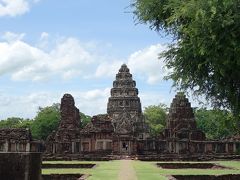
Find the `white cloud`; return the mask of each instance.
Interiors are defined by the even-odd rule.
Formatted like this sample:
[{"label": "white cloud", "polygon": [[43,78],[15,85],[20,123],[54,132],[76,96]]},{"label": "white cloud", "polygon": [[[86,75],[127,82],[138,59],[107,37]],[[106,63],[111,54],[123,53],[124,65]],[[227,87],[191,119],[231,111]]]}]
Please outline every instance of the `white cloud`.
[{"label": "white cloud", "polygon": [[36,57],[36,53],[38,50],[33,48],[26,44],[20,41],[17,41],[12,44],[10,43],[0,43],[0,58],[1,56],[0,63],[0,75],[2,75],[8,73],[13,73],[13,76],[16,72],[17,73],[23,69],[27,66],[29,66],[34,63]]},{"label": "white cloud", "polygon": [[[57,77],[67,80],[77,77],[86,78],[91,78],[114,77],[123,62],[125,61],[134,75],[140,77],[149,84],[155,84],[160,82],[167,71],[164,68],[164,62],[158,59],[158,54],[164,50],[166,47],[160,44],[150,46],[144,49],[134,52],[125,60],[116,58],[107,53],[101,53],[97,50],[98,46],[90,45],[81,43],[77,38],[65,38],[61,37],[54,41],[57,43],[51,49],[45,50],[49,40],[50,35],[44,31],[40,37],[40,42],[35,46],[29,44],[23,41],[24,35],[26,34],[18,34],[7,32],[1,37],[6,41],[0,42],[0,56],[2,57],[0,60],[0,75],[9,74],[11,75],[12,80],[18,81],[29,80],[35,81],[48,80]],[[93,51],[95,47],[97,51]]]},{"label": "white cloud", "polygon": [[27,13],[30,9],[31,5],[34,4],[38,3],[41,0],[0,0],[0,17],[7,16],[13,17]]},{"label": "white cloud", "polygon": [[50,105],[54,102],[58,102],[59,98],[55,93],[43,92],[30,93],[25,95],[13,95],[5,93],[2,92],[0,96],[0,108],[1,112],[0,116],[0,120],[9,117],[14,117],[32,118],[35,116],[39,106],[44,107]]},{"label": "white cloud", "polygon": [[[9,117],[14,117],[31,118],[35,117],[39,107],[44,107],[52,105],[54,103],[60,103],[62,97],[65,92],[43,92],[39,92],[29,93],[30,94],[15,95],[9,94],[5,92],[0,92],[0,120]],[[71,94],[74,98],[76,107],[82,112],[88,115],[92,116],[98,114],[107,113],[107,104],[110,93],[111,87],[101,89],[95,89],[83,91],[76,91],[66,92]],[[165,91],[152,91],[144,92],[140,91],[139,97],[140,97],[142,105],[142,109],[150,105],[157,105],[160,103],[165,103],[169,107],[172,100],[175,95],[175,92],[169,93]],[[192,104],[192,108],[200,105],[195,101],[194,101],[190,95],[189,100]]]},{"label": "white cloud", "polygon": [[0,16],[10,16],[15,17],[13,16],[21,15],[29,11],[30,5],[28,1],[26,0],[0,0]]},{"label": "white cloud", "polygon": [[[60,41],[56,45],[50,52],[46,52],[39,47],[35,47],[27,43],[22,40],[23,35],[18,35],[11,33],[7,33],[2,37],[12,41],[0,42],[0,57],[2,57],[0,60],[0,75],[10,74],[13,80],[31,80],[36,81],[50,79],[57,76],[63,79],[67,79],[81,75],[85,75],[87,73],[91,73],[89,68],[91,68],[94,61],[94,56],[88,52],[88,50],[83,47],[77,39],[71,38],[67,38]],[[49,35],[45,34],[42,34],[41,37],[45,38]]]},{"label": "white cloud", "polygon": [[[49,92],[36,92],[18,96],[5,93],[1,92],[0,97],[0,109],[1,111],[0,116],[0,120],[5,118],[14,116],[26,118],[33,118],[36,114],[38,107],[44,107],[52,105],[54,103],[60,103],[63,93]],[[95,115],[99,113],[106,113],[108,96],[110,95],[110,88],[103,89],[95,89],[87,91],[67,92],[72,94],[75,100],[75,104],[80,110],[82,112],[89,115]]]},{"label": "white cloud", "polygon": [[166,49],[166,47],[160,44],[156,44],[158,45],[153,45],[142,50],[140,50],[130,55],[130,56],[127,63],[132,73],[141,76],[147,80],[147,83],[151,84],[155,84],[160,82],[166,74],[167,70],[165,68],[165,64],[162,59],[158,59],[159,53],[160,53]]},{"label": "white cloud", "polygon": [[83,92],[72,92],[72,94],[75,98],[75,101],[76,105],[80,110],[82,112],[89,115],[93,115],[105,113],[107,112],[107,104],[108,98],[110,95],[110,88],[106,88],[102,89],[95,89]]},{"label": "white cloud", "polygon": [[123,63],[124,62],[118,61],[109,62],[105,61],[106,62],[102,62],[97,68],[95,73],[95,77],[99,78],[100,77],[114,77],[115,75],[116,74]]},{"label": "white cloud", "polygon": [[[165,64],[162,59],[158,59],[159,53],[160,53],[166,49],[166,46],[159,44],[155,44],[157,45],[152,45],[144,49],[135,52],[130,55],[125,61],[125,62],[128,66],[130,69],[131,73],[135,76],[139,76],[149,84],[154,84],[158,83],[162,81],[164,76],[170,71],[166,69]],[[123,62],[123,60],[121,60],[116,61],[105,61],[99,64],[97,68],[95,73],[95,77],[99,78],[102,77],[113,77],[117,72]]]},{"label": "white cloud", "polygon": [[[129,67],[132,74],[139,79],[143,80],[147,83],[152,84],[160,83],[163,77],[167,72],[164,68],[164,62],[158,59],[158,54],[166,48],[160,44],[153,45],[137,51],[128,56],[126,59],[118,59],[110,54],[93,49],[100,47],[92,42],[85,44],[81,43],[77,38],[60,38],[55,40],[56,44],[47,50],[43,47],[38,46],[43,42],[48,43],[52,37],[44,31],[39,38],[40,40],[37,45],[31,45],[23,40],[25,34],[18,34],[7,32],[1,37],[5,41],[0,41],[0,76],[6,75],[10,75],[11,79],[15,81],[39,81],[55,79],[57,78],[65,80],[78,77],[78,79],[89,78],[95,78],[110,77],[109,80],[113,81],[116,73],[117,73],[122,63],[126,63]],[[33,92],[29,89],[23,91],[30,94],[19,94],[17,95],[0,92],[0,119],[12,116],[17,116],[27,118],[31,118],[35,116],[39,106],[45,107],[60,101],[63,94],[59,86],[59,90],[54,90],[50,88],[49,92]],[[76,105],[81,111],[89,115],[94,115],[100,113],[106,113],[107,101],[110,94],[110,87],[99,89],[98,85],[98,89],[70,92],[68,92],[74,96]],[[164,88],[160,84],[161,88],[156,90],[150,88],[139,89],[142,107],[155,104],[164,103],[169,105],[174,95],[167,90],[169,85]],[[88,79],[90,84],[92,79]]]},{"label": "white cloud", "polygon": [[11,32],[5,32],[2,37],[2,39],[6,41],[12,43],[10,42],[18,41],[22,40],[24,38],[25,34],[23,33],[19,34]]}]

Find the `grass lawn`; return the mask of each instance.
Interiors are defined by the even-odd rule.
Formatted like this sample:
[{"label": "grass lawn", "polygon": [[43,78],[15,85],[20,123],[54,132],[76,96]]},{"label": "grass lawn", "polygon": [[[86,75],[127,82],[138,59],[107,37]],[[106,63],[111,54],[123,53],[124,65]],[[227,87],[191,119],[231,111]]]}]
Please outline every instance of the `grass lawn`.
[{"label": "grass lawn", "polygon": [[[210,175],[233,174],[240,174],[240,161],[214,161],[210,163],[216,163],[223,166],[234,168],[235,169],[162,169],[156,166],[156,162],[133,161],[132,163],[138,179],[141,180],[152,180],[167,179],[164,175]],[[84,163],[93,163],[98,165],[94,168],[90,169],[43,169],[42,172],[43,174],[60,173],[58,174],[69,173],[73,173],[90,174],[89,180],[117,180],[121,162],[119,159],[114,161],[48,161],[47,163]]]},{"label": "grass lawn", "polygon": [[44,169],[42,170],[42,174],[56,174],[73,173],[86,174],[90,174],[91,176],[87,179],[92,180],[112,180],[117,179],[120,167],[120,161],[77,161],[48,161],[47,163],[57,164],[57,163],[61,164],[62,163],[69,164],[80,163],[90,163],[97,164],[94,168],[86,169]]}]

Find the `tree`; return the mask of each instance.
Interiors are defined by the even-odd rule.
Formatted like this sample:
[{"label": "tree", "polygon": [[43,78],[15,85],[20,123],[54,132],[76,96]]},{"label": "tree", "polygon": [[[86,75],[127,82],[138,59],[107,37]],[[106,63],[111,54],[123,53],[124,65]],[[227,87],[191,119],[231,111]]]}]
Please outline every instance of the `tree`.
[{"label": "tree", "polygon": [[[45,140],[52,131],[54,130],[56,131],[58,127],[61,118],[60,115],[60,104],[56,103],[55,102],[52,106],[44,107],[45,108],[39,107],[39,110],[30,127],[31,129],[32,134],[33,138],[38,139]],[[90,123],[91,118],[90,116],[83,114],[85,113],[80,112],[81,122],[78,124],[82,124],[80,128],[84,127],[89,121]]]},{"label": "tree", "polygon": [[206,135],[208,139],[222,139],[237,134],[238,130],[238,126],[236,121],[231,112],[225,110],[215,109],[208,110],[205,108],[195,109],[195,116],[197,124],[197,127],[203,131]]},{"label": "tree", "polygon": [[85,127],[91,120],[91,116],[85,115],[84,113],[80,112],[81,122],[81,128]]},{"label": "tree", "polygon": [[60,104],[53,104],[52,106],[44,107],[45,108],[40,107],[38,112],[31,127],[31,130],[33,138],[44,140],[47,138],[47,137],[52,131],[57,129],[60,119]]},{"label": "tree", "polygon": [[160,54],[160,58],[164,58],[167,67],[172,70],[166,78],[174,81],[174,86],[179,88],[184,91],[191,90],[195,96],[204,95],[209,103],[209,100],[214,107],[223,107],[232,111],[237,118],[240,113],[240,0],[135,0],[132,5],[135,16],[140,23],[147,23],[151,29],[155,30],[161,33],[163,32],[173,37],[173,40],[166,51]]},{"label": "tree", "polygon": [[5,120],[1,120],[0,123],[0,128],[30,128],[31,124],[32,124],[32,120],[28,119],[25,119],[17,117],[10,117],[12,118],[8,118]]},{"label": "tree", "polygon": [[165,104],[161,104],[157,105],[151,105],[147,107],[145,107],[144,112],[144,114],[143,112],[147,124],[149,125],[150,130],[150,134],[154,136],[158,135],[164,128],[166,124],[167,112],[167,108]]}]

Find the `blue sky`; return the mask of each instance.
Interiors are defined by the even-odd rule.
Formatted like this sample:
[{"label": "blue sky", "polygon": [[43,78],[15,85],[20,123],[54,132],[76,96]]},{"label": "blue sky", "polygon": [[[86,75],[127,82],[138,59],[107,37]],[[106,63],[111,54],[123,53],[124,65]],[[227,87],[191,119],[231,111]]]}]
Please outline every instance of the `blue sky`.
[{"label": "blue sky", "polygon": [[37,110],[39,106],[44,107],[60,101],[64,93],[70,93],[74,96],[77,107],[84,113],[91,115],[102,113],[106,113],[107,102],[115,75],[120,67],[122,63],[126,63],[129,67],[134,79],[136,80],[139,93],[143,107],[154,104],[165,103],[169,105],[175,93],[171,88],[171,82],[162,81],[163,76],[169,71],[165,68],[163,60],[158,60],[157,55],[166,48],[166,43],[171,42],[171,39],[152,31],[145,25],[140,24],[136,25],[130,6],[131,0],[120,0],[116,1],[108,0],[101,1],[97,0],[13,0],[0,0],[0,96],[0,119],[16,116],[26,118],[33,118],[36,114]]}]

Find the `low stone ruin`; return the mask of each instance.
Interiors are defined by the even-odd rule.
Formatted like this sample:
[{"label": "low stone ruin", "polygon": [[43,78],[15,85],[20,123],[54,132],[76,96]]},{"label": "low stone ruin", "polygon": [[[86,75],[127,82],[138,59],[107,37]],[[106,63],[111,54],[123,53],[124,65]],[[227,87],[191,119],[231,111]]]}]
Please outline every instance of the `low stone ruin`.
[{"label": "low stone ruin", "polygon": [[47,163],[43,163],[42,166],[43,169],[54,169],[59,168],[63,169],[68,168],[93,168],[96,164],[89,163],[79,164],[80,163],[76,164],[57,164]]},{"label": "low stone ruin", "polygon": [[227,174],[225,175],[177,175],[171,176],[167,179],[172,180],[238,180],[240,179],[240,175],[238,174]]},{"label": "low stone ruin", "polygon": [[47,175],[42,175],[42,180],[83,180],[86,178],[82,177],[85,175],[83,174],[51,174]]},{"label": "low stone ruin", "polygon": [[29,129],[19,128],[3,128],[1,129],[0,130],[0,152],[39,152],[43,151],[43,147],[41,142],[39,141],[34,141],[32,138],[31,133]]},{"label": "low stone ruin", "polygon": [[188,168],[193,169],[230,169],[230,168],[213,163],[188,163],[184,162],[176,163],[178,162],[171,163],[167,162],[165,163],[157,163],[157,166],[164,169],[190,169]]}]

